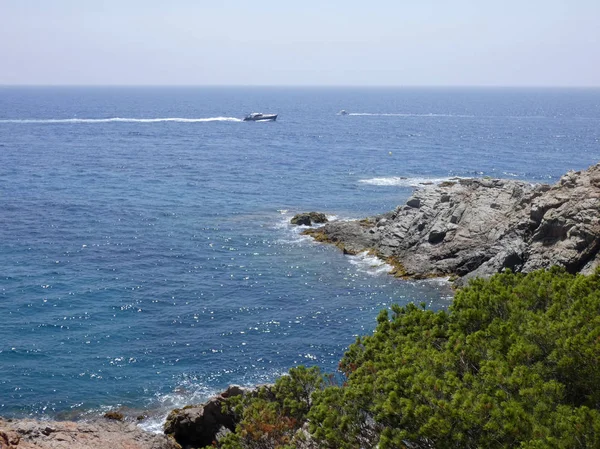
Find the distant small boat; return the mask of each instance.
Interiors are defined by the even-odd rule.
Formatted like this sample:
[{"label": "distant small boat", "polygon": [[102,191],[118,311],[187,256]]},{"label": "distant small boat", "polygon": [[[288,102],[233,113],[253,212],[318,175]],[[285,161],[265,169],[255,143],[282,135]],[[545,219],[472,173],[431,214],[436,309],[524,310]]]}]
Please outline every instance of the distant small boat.
[{"label": "distant small boat", "polygon": [[338,112],[338,115],[348,115],[348,112],[346,110],[342,110]]},{"label": "distant small boat", "polygon": [[251,113],[244,118],[243,121],[275,121],[277,117],[277,114],[271,114],[255,113]]}]

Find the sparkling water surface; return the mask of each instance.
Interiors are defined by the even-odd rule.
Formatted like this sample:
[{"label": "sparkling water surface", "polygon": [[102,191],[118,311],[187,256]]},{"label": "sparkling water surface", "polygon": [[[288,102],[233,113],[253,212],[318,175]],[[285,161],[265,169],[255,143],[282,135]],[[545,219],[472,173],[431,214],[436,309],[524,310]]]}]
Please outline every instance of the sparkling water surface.
[{"label": "sparkling water surface", "polygon": [[[367,256],[346,257],[335,248],[312,242],[288,223],[294,213],[316,209],[336,218],[358,218],[388,211],[405,201],[416,186],[457,176],[493,176],[551,183],[569,169],[581,170],[600,160],[600,90],[551,89],[177,88],[0,88],[0,404],[0,416],[76,417],[113,408],[157,410],[154,426],[167,408],[201,400],[230,383],[249,385],[270,381],[296,364],[316,365],[333,372],[346,347],[359,335],[372,332],[378,311],[393,303],[424,302],[432,308],[448,307],[453,293],[443,280],[416,282],[397,280],[386,274],[386,266]],[[253,123],[240,120],[252,111],[280,114],[277,122]]]}]

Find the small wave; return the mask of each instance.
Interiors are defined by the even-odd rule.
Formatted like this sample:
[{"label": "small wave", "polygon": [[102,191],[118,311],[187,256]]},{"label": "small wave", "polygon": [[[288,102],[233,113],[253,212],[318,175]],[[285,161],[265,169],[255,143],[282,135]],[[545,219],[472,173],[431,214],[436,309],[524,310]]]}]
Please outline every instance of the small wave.
[{"label": "small wave", "polygon": [[452,285],[451,281],[449,276],[440,276],[442,277],[437,277],[411,281],[417,285],[436,285],[442,287],[451,287]]},{"label": "small wave", "polygon": [[357,270],[374,276],[377,275],[387,274],[391,271],[393,267],[375,256],[372,255],[365,251],[356,255],[348,256],[351,264],[356,266]]},{"label": "small wave", "polygon": [[377,178],[363,179],[359,180],[360,183],[378,186],[389,186],[412,187],[418,187],[426,185],[437,184],[446,181],[451,181],[461,179],[458,177],[435,178],[417,177],[375,177]]},{"label": "small wave", "polygon": [[170,393],[160,394],[157,393],[151,402],[145,410],[148,416],[144,421],[138,423],[138,426],[147,431],[154,433],[162,433],[164,423],[171,410],[193,404],[199,404],[205,402],[209,398],[217,394],[217,390],[209,388],[205,385],[189,383],[188,381],[185,385],[181,386]]},{"label": "small wave", "polygon": [[0,123],[31,124],[81,124],[112,123],[153,123],[166,122],[189,123],[216,122],[242,122],[242,119],[233,117],[220,117],[198,118],[179,118],[175,117],[161,118],[128,118],[114,117],[112,118],[99,118],[95,119],[91,118],[50,119],[0,119]]}]

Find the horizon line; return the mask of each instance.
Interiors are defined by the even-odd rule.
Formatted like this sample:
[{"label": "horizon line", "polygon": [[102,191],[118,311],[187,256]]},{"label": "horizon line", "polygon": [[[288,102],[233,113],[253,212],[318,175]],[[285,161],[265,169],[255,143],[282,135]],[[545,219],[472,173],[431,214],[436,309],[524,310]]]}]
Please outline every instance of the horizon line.
[{"label": "horizon line", "polygon": [[165,88],[262,88],[369,88],[377,89],[382,88],[408,89],[415,88],[444,89],[532,89],[599,89],[600,85],[497,85],[493,84],[487,85],[415,85],[381,85],[359,84],[338,85],[330,84],[233,84],[4,84],[0,83],[0,88],[21,87],[85,87],[90,88],[94,87],[101,88],[150,88],[154,87]]}]

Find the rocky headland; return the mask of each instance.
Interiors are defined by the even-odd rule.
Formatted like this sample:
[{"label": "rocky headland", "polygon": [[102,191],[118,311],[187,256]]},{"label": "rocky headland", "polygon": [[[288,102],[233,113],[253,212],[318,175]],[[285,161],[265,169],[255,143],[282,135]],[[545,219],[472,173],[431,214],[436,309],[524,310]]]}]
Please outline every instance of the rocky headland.
[{"label": "rocky headland", "polygon": [[449,276],[460,286],[473,277],[486,277],[506,269],[518,272],[527,272],[556,265],[564,266],[569,272],[591,273],[600,263],[600,163],[584,171],[569,172],[553,185],[542,184],[536,185],[520,181],[499,179],[457,179],[417,189],[405,204],[386,214],[355,221],[332,221],[319,228],[304,231],[319,241],[337,245],[346,253],[353,254],[368,251],[385,260],[393,266],[392,274],[400,277],[418,279]]}]

